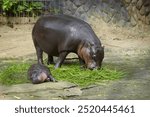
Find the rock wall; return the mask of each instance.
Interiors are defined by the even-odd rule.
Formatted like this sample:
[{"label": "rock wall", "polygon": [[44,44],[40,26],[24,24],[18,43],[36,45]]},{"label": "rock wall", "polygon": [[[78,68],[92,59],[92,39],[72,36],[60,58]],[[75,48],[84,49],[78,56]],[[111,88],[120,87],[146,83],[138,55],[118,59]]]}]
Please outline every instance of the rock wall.
[{"label": "rock wall", "polygon": [[84,20],[88,20],[89,17],[93,15],[104,20],[107,24],[108,23],[118,24],[122,26],[126,26],[130,25],[133,26],[147,24],[145,25],[150,25],[150,1],[148,0],[61,0],[59,4],[61,8],[63,14],[73,15],[74,16],[79,17]]},{"label": "rock wall", "polygon": [[[44,6],[44,12],[42,12],[42,15],[47,14],[58,14],[58,13],[62,14],[66,14],[75,16],[80,18],[86,21],[88,21],[91,16],[94,16],[94,18],[101,19],[107,23],[118,24],[116,25],[125,26],[141,26],[145,25],[150,26],[150,0],[34,0],[37,1],[43,2]],[[26,16],[25,18],[19,17],[13,18],[15,17],[10,18],[6,17],[2,17],[2,19],[0,15],[0,22],[12,22],[21,23],[25,21],[25,24],[27,20],[27,22],[31,22],[32,18],[30,16],[26,21]],[[19,18],[21,20],[16,20]],[[37,20],[33,21],[34,22]]]},{"label": "rock wall", "polygon": [[141,25],[143,24],[150,25],[150,0],[122,0],[125,5],[126,8],[129,14],[132,25],[137,25],[137,24]]},{"label": "rock wall", "polygon": [[[66,14],[72,15],[82,18],[80,19],[88,20],[89,17],[93,15],[99,18],[101,18],[107,23],[118,23],[122,25],[129,23],[130,19],[130,18],[126,9],[122,2],[117,0],[64,0],[63,5],[65,7],[61,8],[63,9],[63,13]],[[119,2],[116,2],[117,1]]]}]

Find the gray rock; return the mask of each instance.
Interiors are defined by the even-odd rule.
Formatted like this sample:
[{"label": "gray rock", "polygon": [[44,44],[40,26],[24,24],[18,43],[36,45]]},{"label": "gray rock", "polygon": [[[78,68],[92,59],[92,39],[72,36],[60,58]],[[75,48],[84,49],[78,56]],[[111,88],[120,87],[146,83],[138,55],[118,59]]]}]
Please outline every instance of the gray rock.
[{"label": "gray rock", "polygon": [[132,26],[136,26],[137,24],[136,20],[132,17],[131,18],[131,22]]},{"label": "gray rock", "polygon": [[137,19],[138,21],[138,13],[137,15],[138,9],[134,6],[133,5],[132,10],[133,10],[132,15],[136,21]]},{"label": "gray rock", "polygon": [[98,5],[95,10],[95,12],[99,15],[103,14],[102,13],[102,10]]},{"label": "gray rock", "polygon": [[4,94],[16,92],[17,93],[22,92],[26,93],[24,92],[33,92],[42,90],[53,89],[57,90],[70,88],[75,87],[76,87],[76,85],[68,82],[62,82],[61,81],[57,82],[53,83],[55,82],[49,82],[36,85],[30,84],[31,83],[25,84],[20,84],[11,86],[3,89],[1,93],[6,93]]},{"label": "gray rock", "polygon": [[113,22],[116,23],[118,23],[121,19],[121,13],[120,15],[118,11],[114,16],[113,18]]},{"label": "gray rock", "polygon": [[121,19],[126,20],[124,21],[129,22],[130,20],[130,19],[127,9],[124,7],[122,7],[121,10]]},{"label": "gray rock", "polygon": [[79,17],[85,12],[82,6],[80,7],[76,10],[76,11],[74,15],[78,17]]},{"label": "gray rock", "polygon": [[136,6],[138,7],[136,8],[140,10],[143,4],[143,0],[140,0],[138,1]]},{"label": "gray rock", "polygon": [[68,82],[60,82],[62,81],[55,83],[44,83],[36,85],[30,84],[20,84],[7,87],[3,86],[3,87],[1,86],[0,100],[1,99],[64,99],[68,97],[80,96],[82,93],[82,92],[79,87],[75,87],[77,86],[73,84]]},{"label": "gray rock", "polygon": [[146,18],[146,24],[150,25],[150,12],[149,14]]},{"label": "gray rock", "polygon": [[144,2],[144,6],[147,7],[149,7],[150,5],[150,1],[149,0],[145,0]]},{"label": "gray rock", "polygon": [[132,1],[130,0],[123,0],[127,3],[130,3]]},{"label": "gray rock", "polygon": [[115,15],[116,11],[115,9],[110,9],[110,13],[109,11],[108,14],[111,18],[112,17]]},{"label": "gray rock", "polygon": [[122,19],[117,23],[122,27],[125,27],[126,25],[126,21]]},{"label": "gray rock", "polygon": [[146,11],[145,10],[144,4],[140,10],[140,14],[142,15],[145,15]]},{"label": "gray rock", "polygon": [[92,6],[87,13],[88,18],[89,17],[93,16],[98,15],[96,12],[96,7],[94,6]]},{"label": "gray rock", "polygon": [[111,18],[109,15],[103,12],[102,17],[102,18],[106,23],[110,22]]},{"label": "gray rock", "polygon": [[114,9],[115,9],[115,4],[117,3],[113,0],[108,0],[110,1],[109,6]]},{"label": "gray rock", "polygon": [[81,96],[80,95],[82,94],[82,90],[81,92],[80,88],[75,87],[75,88],[64,89],[60,90],[48,90],[36,92],[31,93],[30,96],[34,97],[34,98],[38,97],[39,100],[39,98],[44,99],[65,99],[69,97]]},{"label": "gray rock", "polygon": [[66,10],[62,13],[68,15],[72,15],[72,12],[68,10]]},{"label": "gray rock", "polygon": [[87,13],[83,13],[80,17],[82,20],[87,21],[88,21],[88,18]]},{"label": "gray rock", "polygon": [[78,7],[79,7],[87,1],[85,0],[70,0]]},{"label": "gray rock", "polygon": [[68,0],[65,5],[66,9],[70,11],[72,10],[73,3],[69,0]]},{"label": "gray rock", "polygon": [[108,4],[111,5],[112,5],[116,2],[113,0],[108,0]]},{"label": "gray rock", "polygon": [[150,6],[148,7],[146,7],[145,10],[145,15],[147,16],[150,12]]},{"label": "gray rock", "polygon": [[84,3],[83,8],[85,11],[86,12],[90,9],[93,4],[91,1],[92,0],[87,0],[85,4]]},{"label": "gray rock", "polygon": [[108,6],[109,8],[108,4],[104,3],[103,3],[101,7],[103,8],[101,8],[103,12],[108,13]]},{"label": "gray rock", "polygon": [[138,1],[139,0],[132,0],[132,4],[136,5]]},{"label": "gray rock", "polygon": [[72,2],[68,2],[67,7],[69,11],[70,11],[72,15],[76,12],[77,8]]}]

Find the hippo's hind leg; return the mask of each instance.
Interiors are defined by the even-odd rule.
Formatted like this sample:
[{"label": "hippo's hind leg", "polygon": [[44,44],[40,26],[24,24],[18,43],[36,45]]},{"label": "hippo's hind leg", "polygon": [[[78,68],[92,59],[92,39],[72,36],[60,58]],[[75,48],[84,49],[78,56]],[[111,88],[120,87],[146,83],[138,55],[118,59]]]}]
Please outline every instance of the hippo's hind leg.
[{"label": "hippo's hind leg", "polygon": [[50,64],[54,64],[53,56],[49,55],[48,54],[48,59],[47,64],[49,65]]},{"label": "hippo's hind leg", "polygon": [[57,63],[56,62],[55,68],[61,67],[61,66],[65,59],[68,53],[69,52],[63,52],[59,54],[59,57]]},{"label": "hippo's hind leg", "polygon": [[43,50],[41,49],[36,41],[36,38],[35,40],[33,36],[33,40],[36,51],[36,53],[38,61],[39,64],[43,64]]}]

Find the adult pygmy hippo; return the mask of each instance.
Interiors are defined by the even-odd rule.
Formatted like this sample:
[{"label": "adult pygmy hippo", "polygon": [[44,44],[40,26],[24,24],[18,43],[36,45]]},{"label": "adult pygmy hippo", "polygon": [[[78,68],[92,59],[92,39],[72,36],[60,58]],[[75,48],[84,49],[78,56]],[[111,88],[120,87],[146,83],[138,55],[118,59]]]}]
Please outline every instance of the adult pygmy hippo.
[{"label": "adult pygmy hippo", "polygon": [[50,72],[49,68],[46,67],[46,66],[39,64],[33,64],[33,66],[32,64],[28,70],[28,74],[26,75],[28,75],[28,79],[32,81],[33,84],[37,84],[45,82],[51,82],[49,81],[55,82],[55,80],[52,76]]},{"label": "adult pygmy hippo", "polygon": [[101,67],[101,64],[104,57],[104,47],[102,46],[100,41],[94,32],[89,24],[79,19],[70,16],[64,15],[47,15],[49,16],[44,16],[39,19],[38,20],[35,25],[33,29],[32,35],[34,44],[35,45],[38,61],[38,63],[43,64],[43,60],[42,55],[43,51],[47,53],[48,55],[48,64],[52,63],[53,61],[53,56],[59,56],[58,60],[55,66],[55,68],[57,68],[61,66],[68,53],[73,52],[77,54],[79,58],[79,60],[81,64],[85,63],[86,67],[90,69],[93,69]]}]

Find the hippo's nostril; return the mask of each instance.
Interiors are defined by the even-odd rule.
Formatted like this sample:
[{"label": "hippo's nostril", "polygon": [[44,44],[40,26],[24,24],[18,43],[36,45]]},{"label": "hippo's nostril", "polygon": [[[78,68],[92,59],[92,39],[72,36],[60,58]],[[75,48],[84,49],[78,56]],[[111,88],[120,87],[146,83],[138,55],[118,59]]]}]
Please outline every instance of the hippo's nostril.
[{"label": "hippo's nostril", "polygon": [[98,69],[94,66],[88,68],[91,70],[95,70]]}]

